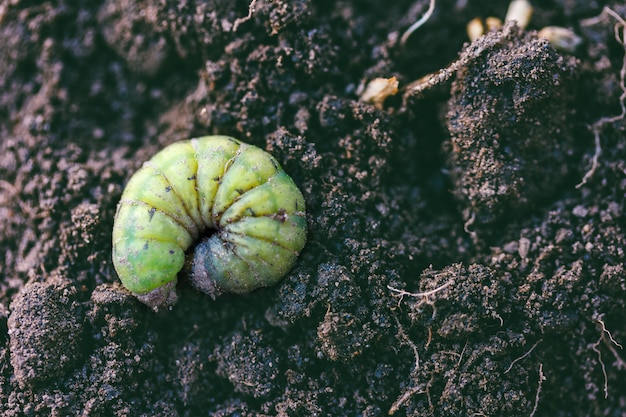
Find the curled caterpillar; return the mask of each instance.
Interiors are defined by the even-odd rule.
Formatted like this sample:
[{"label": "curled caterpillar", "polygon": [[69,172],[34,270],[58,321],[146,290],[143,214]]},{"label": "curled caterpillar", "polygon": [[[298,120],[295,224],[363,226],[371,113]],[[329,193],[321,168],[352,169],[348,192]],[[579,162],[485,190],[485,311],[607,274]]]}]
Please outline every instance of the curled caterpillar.
[{"label": "curled caterpillar", "polygon": [[175,143],[163,149],[141,167],[130,179],[117,206],[113,231],[113,262],[122,284],[140,300],[154,309],[176,303],[177,275],[186,264],[185,253],[197,241],[191,260],[191,281],[193,286],[214,297],[223,292],[244,293],[275,284],[291,269],[306,241],[306,222],[304,198],[299,189],[271,155],[256,147],[225,136],[207,136]]}]

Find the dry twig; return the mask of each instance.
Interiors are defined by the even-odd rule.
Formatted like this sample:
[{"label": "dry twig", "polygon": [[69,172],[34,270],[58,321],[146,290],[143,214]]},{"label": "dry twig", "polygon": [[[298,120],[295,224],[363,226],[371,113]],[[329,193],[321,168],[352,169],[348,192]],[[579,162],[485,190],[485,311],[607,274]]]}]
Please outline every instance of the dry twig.
[{"label": "dry twig", "polygon": [[241,18],[237,18],[233,24],[232,28],[232,32],[236,32],[239,25],[243,23],[244,23],[252,18],[252,16],[256,10],[256,4],[257,0],[252,0],[249,4],[248,11],[248,15],[245,17]]}]

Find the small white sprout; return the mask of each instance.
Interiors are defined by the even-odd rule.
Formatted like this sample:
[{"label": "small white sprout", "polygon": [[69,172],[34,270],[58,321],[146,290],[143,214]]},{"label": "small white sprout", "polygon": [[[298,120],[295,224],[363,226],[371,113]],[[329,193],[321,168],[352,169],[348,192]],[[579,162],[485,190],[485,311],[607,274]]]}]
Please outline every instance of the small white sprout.
[{"label": "small white sprout", "polygon": [[470,41],[474,41],[487,32],[494,30],[500,29],[502,26],[502,20],[496,17],[487,17],[484,21],[480,18],[476,17],[469,22],[466,27],[467,34]]},{"label": "small white sprout", "polygon": [[549,42],[555,49],[570,53],[574,53],[579,45],[582,43],[582,38],[576,35],[572,29],[556,26],[546,26],[538,32],[538,37],[547,39]]},{"label": "small white sprout", "polygon": [[505,19],[505,22],[516,20],[517,26],[521,28],[521,29],[525,29],[530,21],[533,12],[533,8],[528,0],[512,0],[509,5]]},{"label": "small white sprout", "polygon": [[491,16],[485,19],[485,24],[487,31],[498,30],[502,28],[503,24],[502,20],[500,18]]},{"label": "small white sprout", "polygon": [[485,28],[482,19],[478,17],[476,17],[469,22],[466,26],[466,30],[469,40],[473,41],[477,39],[485,33]]},{"label": "small white sprout", "polygon": [[398,82],[395,76],[390,78],[375,78],[368,83],[360,97],[361,101],[374,104],[378,109],[382,108],[383,103],[386,98],[397,93],[398,91]]}]

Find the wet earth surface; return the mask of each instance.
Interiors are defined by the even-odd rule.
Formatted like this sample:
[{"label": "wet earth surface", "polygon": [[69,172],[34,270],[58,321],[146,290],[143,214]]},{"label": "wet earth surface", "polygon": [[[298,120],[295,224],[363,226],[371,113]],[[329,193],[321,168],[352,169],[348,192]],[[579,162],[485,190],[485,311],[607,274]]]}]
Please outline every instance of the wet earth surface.
[{"label": "wet earth surface", "polygon": [[[401,46],[400,35],[427,10],[428,1],[326,1],[126,0],[41,2],[16,0],[0,4],[0,412],[1,416],[259,416],[424,416],[626,416],[626,221],[626,142],[624,138],[624,34],[626,5],[615,1],[554,0],[536,8],[526,31],[509,24],[470,43],[465,26],[473,17],[505,16],[508,2],[439,0],[432,17]],[[209,134],[230,135],[270,151],[302,190],[307,206],[308,241],[292,271],[277,285],[242,296],[223,294],[215,300],[192,289],[184,272],[179,275],[179,301],[174,307],[154,313],[121,286],[111,260],[111,233],[117,204],[129,176],[160,149],[178,140]],[[536,32],[550,24],[571,28],[583,42],[573,51],[557,50]],[[399,92],[376,105],[358,100],[369,80],[394,76],[399,82]],[[447,78],[414,95],[406,86],[455,62]]]}]

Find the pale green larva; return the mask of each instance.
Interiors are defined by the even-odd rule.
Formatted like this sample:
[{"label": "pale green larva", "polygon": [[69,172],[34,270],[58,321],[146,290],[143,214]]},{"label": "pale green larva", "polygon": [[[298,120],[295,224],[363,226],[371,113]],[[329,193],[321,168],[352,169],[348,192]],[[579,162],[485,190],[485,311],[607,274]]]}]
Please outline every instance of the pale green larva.
[{"label": "pale green larva", "polygon": [[214,297],[222,292],[244,293],[277,283],[291,269],[306,241],[305,203],[301,192],[272,156],[263,150],[226,136],[207,136],[172,144],[155,155],[132,176],[123,193],[117,208],[113,231],[113,258],[114,266],[124,286],[146,304],[154,308],[172,305],[177,301],[176,291],[177,275],[184,265],[186,251],[196,243],[191,264],[191,282],[198,289]]}]

